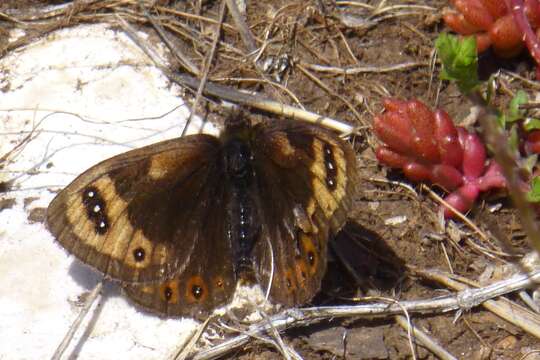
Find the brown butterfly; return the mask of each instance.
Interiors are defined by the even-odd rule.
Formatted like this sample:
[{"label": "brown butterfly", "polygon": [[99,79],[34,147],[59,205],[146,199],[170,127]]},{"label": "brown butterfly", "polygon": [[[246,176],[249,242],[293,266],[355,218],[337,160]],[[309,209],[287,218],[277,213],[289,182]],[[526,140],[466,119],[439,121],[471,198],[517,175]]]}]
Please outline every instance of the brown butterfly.
[{"label": "brown butterfly", "polygon": [[47,210],[47,225],[62,246],[79,259],[113,279],[120,281],[128,297],[144,307],[166,315],[201,317],[230,301],[240,279],[253,279],[265,289],[270,286],[270,300],[290,307],[308,302],[319,290],[326,267],[328,239],[344,225],[355,186],[357,173],[355,155],[350,145],[322,126],[289,120],[268,121],[253,125],[246,117],[236,116],[228,119],[220,137],[198,134],[161,142],[127,152],[103,161],[84,172],[55,197]]}]

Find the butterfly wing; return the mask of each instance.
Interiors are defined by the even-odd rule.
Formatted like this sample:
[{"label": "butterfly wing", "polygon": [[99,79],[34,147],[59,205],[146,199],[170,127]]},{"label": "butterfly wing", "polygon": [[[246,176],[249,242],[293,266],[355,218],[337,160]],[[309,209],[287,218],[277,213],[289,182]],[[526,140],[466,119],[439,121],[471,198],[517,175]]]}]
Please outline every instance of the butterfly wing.
[{"label": "butterfly wing", "polygon": [[225,214],[228,201],[228,195],[226,183],[217,171],[208,175],[212,182],[212,186],[206,185],[199,198],[199,202],[193,215],[192,230],[197,237],[197,244],[190,257],[184,270],[168,280],[155,283],[124,284],[124,291],[130,299],[145,308],[170,316],[187,316],[200,318],[209,314],[218,306],[224,305],[230,301],[236,287],[236,280],[232,263],[231,244],[226,241],[227,221]]},{"label": "butterfly wing", "polygon": [[[50,230],[62,246],[78,258],[112,278],[124,282],[139,282],[162,281],[182,272],[198,257],[205,255],[203,249],[208,243],[208,239],[201,240],[201,228],[205,227],[203,215],[207,212],[209,191],[222,191],[217,187],[212,188],[208,181],[219,176],[221,166],[219,160],[220,143],[217,138],[207,135],[196,135],[170,140],[127,152],[104,161],[84,172],[56,196],[49,206],[47,214],[47,223]],[[223,276],[228,278],[233,274],[224,271]],[[219,254],[219,258],[227,255],[227,249],[223,249],[224,254]]]},{"label": "butterfly wing", "polygon": [[258,199],[262,225],[261,238],[254,250],[255,262],[260,283],[265,286],[271,282],[270,294],[273,301],[289,306],[301,304],[310,300],[320,288],[321,281],[326,269],[326,255],[328,238],[334,234],[344,225],[355,189],[357,169],[355,155],[352,147],[332,132],[317,125],[291,121],[278,121],[255,128],[255,162],[258,186]]}]

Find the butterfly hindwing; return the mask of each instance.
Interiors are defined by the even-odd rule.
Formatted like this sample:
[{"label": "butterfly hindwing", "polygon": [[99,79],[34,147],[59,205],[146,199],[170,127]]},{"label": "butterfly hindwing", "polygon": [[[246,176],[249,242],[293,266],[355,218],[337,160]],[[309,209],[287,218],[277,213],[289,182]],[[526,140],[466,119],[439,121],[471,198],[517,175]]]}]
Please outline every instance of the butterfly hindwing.
[{"label": "butterfly hindwing", "polygon": [[149,283],[125,284],[124,289],[129,298],[145,308],[170,316],[191,316],[199,318],[212,312],[216,307],[224,305],[230,301],[236,286],[236,278],[234,272],[230,245],[226,240],[227,223],[226,210],[228,201],[225,181],[207,181],[211,179],[220,179],[221,172],[217,169],[209,174],[208,179],[198,179],[206,182],[198,203],[192,214],[191,228],[194,238],[185,240],[194,241],[196,245],[186,262],[185,268],[170,279],[163,281]]}]

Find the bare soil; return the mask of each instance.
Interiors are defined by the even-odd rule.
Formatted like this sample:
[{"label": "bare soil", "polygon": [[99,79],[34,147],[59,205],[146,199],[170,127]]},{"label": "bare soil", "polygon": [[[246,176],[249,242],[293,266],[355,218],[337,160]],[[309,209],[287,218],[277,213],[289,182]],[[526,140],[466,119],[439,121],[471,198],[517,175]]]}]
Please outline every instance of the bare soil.
[{"label": "bare soil", "polygon": [[[397,172],[380,166],[374,158],[374,149],[377,143],[370,127],[373,117],[382,110],[381,100],[386,97],[422,100],[430,106],[444,108],[458,123],[470,112],[470,105],[454,86],[443,83],[438,79],[439,66],[430,67],[436,35],[445,30],[440,11],[449,3],[441,0],[387,1],[385,5],[412,5],[391,10],[378,17],[369,16],[380,1],[357,1],[367,6],[337,5],[331,0],[277,0],[273,1],[248,1],[247,22],[254,36],[260,41],[269,40],[261,60],[279,58],[288,59],[284,71],[275,70],[264,73],[245,60],[243,44],[237,31],[225,29],[222,41],[232,47],[219,46],[209,80],[258,92],[275,100],[303,106],[312,111],[358,126],[358,133],[354,138],[361,171],[361,193],[355,200],[356,206],[350,222],[335,240],[338,256],[334,256],[320,295],[314,300],[314,304],[354,303],[361,295],[380,296],[402,300],[429,299],[452,292],[441,284],[426,280],[410,269],[437,269],[473,280],[493,269],[489,282],[504,278],[509,265],[519,257],[488,256],[471,244],[503,252],[511,244],[514,254],[524,254],[528,249],[518,218],[505,194],[486,196],[467,216],[483,231],[494,235],[492,244],[484,244],[468,226],[460,222],[441,223],[437,210],[439,205],[415,184],[411,184]],[[316,326],[293,330],[284,334],[284,341],[291,344],[305,359],[329,359],[345,357],[351,359],[410,359],[411,351],[406,333],[392,318],[368,321],[351,319],[329,321]],[[439,315],[414,316],[413,321],[449,352],[462,359],[517,359],[524,355],[526,349],[538,348],[539,340],[480,307],[456,316],[455,312]],[[502,67],[529,79],[534,77],[534,63],[525,55],[515,59],[503,61],[486,52],[480,59],[482,77]],[[179,35],[178,43],[190,56],[197,65],[201,64],[208,49],[212,31],[210,24],[191,19],[179,18],[186,24],[202,33],[209,43],[194,43]],[[167,5],[186,12],[216,19],[220,1],[172,1]],[[274,348],[255,342],[230,358],[245,359],[274,359],[282,357]],[[532,89],[521,81],[509,82],[501,80],[496,101],[505,105],[516,90],[522,88],[532,94]],[[44,2],[28,1],[3,1],[0,10],[30,11]],[[313,64],[336,68],[372,67],[368,70],[346,75],[339,71],[327,72],[315,70]],[[418,359],[435,359],[435,355],[416,344]],[[403,70],[383,71],[384,67],[409,63],[420,64]],[[417,194],[398,184],[381,181],[386,179],[409,184]],[[350,263],[357,276],[351,276],[341,261]],[[508,296],[510,300],[522,304],[518,296]],[[281,87],[272,85],[263,79],[281,83]],[[225,21],[234,28],[230,15]],[[499,209],[492,211],[494,204],[502,204]]]}]

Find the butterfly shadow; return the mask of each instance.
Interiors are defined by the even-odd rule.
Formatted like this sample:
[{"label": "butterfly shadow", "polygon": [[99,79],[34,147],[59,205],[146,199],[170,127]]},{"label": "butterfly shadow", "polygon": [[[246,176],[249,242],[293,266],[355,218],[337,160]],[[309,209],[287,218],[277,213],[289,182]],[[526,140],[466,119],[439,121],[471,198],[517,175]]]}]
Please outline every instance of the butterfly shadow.
[{"label": "butterfly shadow", "polygon": [[405,261],[400,259],[397,255],[380,235],[355,222],[348,222],[329,244],[332,257],[334,261],[329,262],[327,273],[323,281],[323,289],[314,302],[320,301],[335,304],[337,298],[346,303],[351,303],[346,299],[352,299],[367,294],[383,294],[398,287],[406,275]]},{"label": "butterfly shadow", "polygon": [[82,350],[85,343],[90,336],[101,314],[103,308],[102,303],[111,297],[120,296],[120,290],[118,284],[103,277],[103,275],[97,272],[89,266],[75,259],[68,268],[68,273],[77,284],[85,290],[83,294],[79,298],[78,302],[82,304],[89,301],[87,297],[94,288],[102,281],[101,296],[91,311],[90,317],[86,322],[84,331],[79,338],[77,342],[73,347],[70,353],[66,358],[71,359],[77,359]]}]

